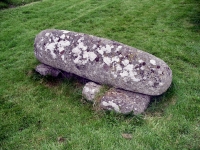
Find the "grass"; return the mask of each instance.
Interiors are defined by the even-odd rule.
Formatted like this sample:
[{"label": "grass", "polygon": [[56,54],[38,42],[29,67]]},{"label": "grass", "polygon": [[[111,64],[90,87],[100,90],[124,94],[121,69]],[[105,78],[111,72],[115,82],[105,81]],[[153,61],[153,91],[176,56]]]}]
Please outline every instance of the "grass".
[{"label": "grass", "polygon": [[[0,149],[4,150],[17,149],[25,150],[30,149],[52,150],[57,149],[72,149],[76,150],[81,149],[108,150],[113,149],[117,150],[128,149],[150,150],[159,149],[176,149],[195,150],[200,149],[200,60],[200,2],[197,0],[165,0],[161,1],[157,0],[153,1],[147,0],[75,0],[44,0],[39,2],[8,9],[0,10],[0,26],[1,30],[0,37],[0,111]],[[48,77],[42,77],[33,71],[36,66],[39,62],[35,58],[33,45],[35,36],[43,29],[54,28],[82,32],[118,41],[148,52],[162,59],[169,65],[173,72],[173,83],[169,90],[161,96],[153,98],[150,106],[145,113],[139,116],[123,116],[112,113],[100,113],[93,110],[92,104],[86,102],[82,99],[81,92],[83,84],[76,79],[65,80]],[[132,134],[133,139],[126,139],[121,135],[125,133]]]}]

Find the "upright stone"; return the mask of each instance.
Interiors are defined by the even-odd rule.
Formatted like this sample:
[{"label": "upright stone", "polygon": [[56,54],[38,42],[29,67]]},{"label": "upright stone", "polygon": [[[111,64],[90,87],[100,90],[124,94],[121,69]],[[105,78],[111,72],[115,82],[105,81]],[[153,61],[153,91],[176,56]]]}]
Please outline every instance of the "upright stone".
[{"label": "upright stone", "polygon": [[164,61],[150,54],[132,47],[123,44],[118,42],[85,34],[62,30],[45,30],[39,33],[35,39],[35,55],[37,59],[41,62],[45,64],[77,75],[102,84],[106,84],[111,85],[115,87],[139,93],[150,95],[159,95],[165,92],[169,87],[171,83],[172,79],[172,71]]}]

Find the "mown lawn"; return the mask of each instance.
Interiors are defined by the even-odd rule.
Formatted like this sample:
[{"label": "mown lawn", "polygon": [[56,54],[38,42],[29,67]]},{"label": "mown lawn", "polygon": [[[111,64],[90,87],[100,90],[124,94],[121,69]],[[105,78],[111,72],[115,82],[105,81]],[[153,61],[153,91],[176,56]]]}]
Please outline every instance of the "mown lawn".
[{"label": "mown lawn", "polygon": [[[0,10],[0,121],[0,149],[5,150],[12,150],[17,149],[24,150],[31,149],[52,150],[56,149],[93,150],[130,150],[134,149],[143,150],[168,149],[172,150],[177,149],[186,149],[196,150],[200,149],[200,0],[194,0],[97,0],[43,0],[22,6],[9,9]],[[148,52],[162,59],[169,65],[173,72],[173,83],[169,90],[161,96],[152,98],[152,103],[144,114],[137,116],[123,116],[112,113],[107,113],[95,111],[91,103],[87,103],[82,99],[81,92],[83,84],[75,79],[66,80],[47,77],[42,77],[34,72],[34,69],[39,62],[35,59],[33,45],[35,37],[41,30],[52,28],[82,32],[118,41]],[[122,136],[123,133],[128,133],[132,135],[132,139],[127,139]]]}]

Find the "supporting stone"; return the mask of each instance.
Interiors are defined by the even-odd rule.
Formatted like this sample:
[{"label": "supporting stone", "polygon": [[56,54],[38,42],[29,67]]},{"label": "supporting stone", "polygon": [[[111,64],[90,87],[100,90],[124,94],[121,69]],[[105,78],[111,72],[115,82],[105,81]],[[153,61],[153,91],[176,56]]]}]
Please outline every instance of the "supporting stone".
[{"label": "supporting stone", "polygon": [[36,68],[35,70],[42,75],[45,76],[49,75],[50,76],[57,77],[61,71],[60,70],[44,64],[39,64]]},{"label": "supporting stone", "polygon": [[82,93],[83,97],[85,98],[89,101],[90,101],[94,102],[96,97],[100,91],[102,87],[101,85],[96,84],[93,82],[88,82],[84,87]]},{"label": "supporting stone", "polygon": [[105,93],[101,99],[100,102],[96,102],[96,98],[102,87],[102,86],[97,84],[93,82],[89,82],[84,86],[82,93],[84,98],[97,104],[99,103],[99,107],[105,110],[109,110],[110,111],[112,110],[118,113],[127,114],[133,113],[136,114],[134,115],[143,113],[148,106],[148,105],[150,101],[150,96],[145,95],[131,92],[123,90],[113,88]]},{"label": "supporting stone", "polygon": [[135,115],[143,113],[146,109],[147,108],[150,101],[150,96],[136,93],[131,92],[123,90],[116,89],[112,89],[105,94],[101,100],[100,107],[106,110],[112,110],[118,113],[127,114],[134,113]]}]

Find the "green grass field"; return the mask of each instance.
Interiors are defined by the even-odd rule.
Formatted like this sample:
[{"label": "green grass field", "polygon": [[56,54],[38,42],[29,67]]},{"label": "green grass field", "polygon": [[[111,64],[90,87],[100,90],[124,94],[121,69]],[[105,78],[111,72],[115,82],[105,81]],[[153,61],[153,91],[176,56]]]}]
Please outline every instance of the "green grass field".
[{"label": "green grass field", "polygon": [[[13,8],[0,10],[0,121],[0,150],[63,150],[67,149],[80,150],[162,150],[200,150],[200,0],[101,0],[43,0]],[[81,93],[83,85],[77,79],[59,79],[48,77],[43,77],[34,72],[34,68],[39,64],[34,55],[34,49],[33,45],[35,36],[41,31],[49,28],[68,30],[85,33],[118,41],[145,51],[150,53],[162,59],[169,65],[173,72],[173,81],[169,90],[161,96],[152,98],[152,102],[145,113],[139,116],[123,116],[116,114],[96,111],[92,104],[86,102],[82,98]],[[126,139],[121,135],[125,133],[132,134],[132,139]]]}]

